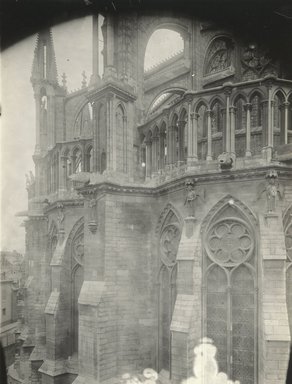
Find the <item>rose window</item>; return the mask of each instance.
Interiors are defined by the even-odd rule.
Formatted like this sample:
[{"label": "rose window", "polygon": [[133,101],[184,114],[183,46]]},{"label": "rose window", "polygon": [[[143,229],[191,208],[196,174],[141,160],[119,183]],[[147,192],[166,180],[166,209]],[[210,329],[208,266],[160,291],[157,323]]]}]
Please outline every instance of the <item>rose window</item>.
[{"label": "rose window", "polygon": [[288,226],[286,230],[285,238],[285,242],[288,258],[289,256],[290,261],[292,261],[292,220],[291,222]]},{"label": "rose window", "polygon": [[221,221],[214,224],[207,233],[207,246],[206,248],[209,256],[213,262],[227,266],[233,266],[244,262],[249,258],[254,247],[254,243],[250,231],[243,222],[236,220],[224,220],[226,221]]},{"label": "rose window", "polygon": [[161,258],[163,263],[169,266],[174,265],[176,261],[176,257],[180,239],[180,231],[179,227],[175,224],[168,224],[163,230],[160,240],[160,252]]}]

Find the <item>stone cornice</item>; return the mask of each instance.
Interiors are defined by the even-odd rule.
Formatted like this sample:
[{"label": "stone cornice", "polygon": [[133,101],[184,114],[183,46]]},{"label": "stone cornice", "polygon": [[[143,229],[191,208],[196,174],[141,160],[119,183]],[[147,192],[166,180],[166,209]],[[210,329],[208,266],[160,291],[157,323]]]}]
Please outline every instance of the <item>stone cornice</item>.
[{"label": "stone cornice", "polygon": [[266,174],[269,169],[273,169],[277,170],[280,179],[292,179],[292,168],[275,165],[269,165],[269,166],[238,170],[227,172],[222,172],[204,173],[200,174],[193,172],[189,172],[173,180],[164,182],[157,186],[137,185],[123,185],[108,181],[102,182],[98,184],[84,186],[77,189],[77,192],[85,197],[91,196],[95,196],[101,193],[149,196],[155,197],[185,189],[185,180],[193,177],[197,179],[197,184],[205,184],[223,182],[231,182],[229,181],[239,182],[245,180],[264,180]]},{"label": "stone cornice", "polygon": [[59,204],[61,204],[65,207],[70,207],[83,206],[84,204],[84,203],[83,199],[74,199],[72,200],[58,200],[51,204],[46,207],[44,211],[45,214],[51,213],[54,210],[59,209]]}]

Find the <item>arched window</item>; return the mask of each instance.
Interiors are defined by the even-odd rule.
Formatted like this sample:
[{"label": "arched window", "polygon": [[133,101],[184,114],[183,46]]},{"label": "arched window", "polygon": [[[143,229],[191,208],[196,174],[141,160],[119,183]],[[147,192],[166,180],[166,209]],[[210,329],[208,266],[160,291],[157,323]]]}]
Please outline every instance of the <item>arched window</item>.
[{"label": "arched window", "polygon": [[82,153],[80,148],[78,146],[73,152],[72,161],[73,159],[73,173],[78,173],[82,171]]},{"label": "arched window", "polygon": [[273,146],[276,147],[280,144],[284,144],[285,142],[285,108],[284,104],[285,100],[284,95],[279,90],[274,97],[274,101],[273,103],[274,107],[273,111],[274,117],[273,136]]},{"label": "arched window", "polygon": [[97,168],[100,173],[103,173],[107,166],[107,140],[106,119],[106,109],[104,105],[105,104],[102,104],[98,106],[97,113],[97,130],[96,134],[97,140],[96,144],[97,152],[97,159],[98,161]]},{"label": "arched window", "polygon": [[93,170],[93,148],[94,147],[90,146],[87,148],[86,155],[86,166],[85,168],[86,172],[92,172]]},{"label": "arched window", "polygon": [[157,126],[154,129],[152,139],[152,173],[155,172],[157,172],[159,168],[159,130]]},{"label": "arched window", "polygon": [[246,102],[242,96],[237,97],[234,102],[235,112],[235,150],[236,156],[240,157],[244,157],[245,156],[246,144],[246,112],[245,106]]},{"label": "arched window", "polygon": [[288,122],[287,143],[292,143],[292,94],[291,94],[288,99],[288,104],[289,102],[288,109]]},{"label": "arched window", "polygon": [[203,263],[204,277],[204,316],[205,320],[203,332],[205,336],[214,340],[214,344],[218,347],[217,359],[220,371],[226,372],[228,376],[248,384],[253,384],[256,379],[257,350],[257,277],[256,243],[253,228],[241,214],[241,210],[237,210],[236,203],[231,210],[228,204],[220,209],[204,232],[204,246],[205,254]]},{"label": "arched window", "polygon": [[241,130],[246,130],[246,115],[245,106],[246,102],[245,101],[242,97],[239,97],[235,100],[234,105],[236,109],[235,112],[236,116],[235,121],[235,129],[236,131]]},{"label": "arched window", "polygon": [[223,151],[223,139],[222,135],[223,129],[223,116],[222,112],[223,106],[221,102],[216,100],[212,103],[211,108],[211,117],[212,145],[212,152],[214,156],[214,158],[217,158]]},{"label": "arched window", "polygon": [[158,351],[158,371],[164,370],[169,371],[170,367],[171,340],[170,333],[170,326],[176,298],[176,286],[177,264],[176,259],[181,233],[180,227],[178,219],[172,210],[170,210],[166,217],[160,233],[159,245],[160,267],[158,278]]},{"label": "arched window", "polygon": [[159,169],[163,169],[165,167],[167,154],[167,150],[166,133],[166,124],[167,123],[163,122],[160,129],[159,136]]},{"label": "arched window", "polygon": [[93,124],[92,107],[90,103],[87,103],[81,110],[78,115],[75,121],[74,126],[74,139],[83,138],[92,138],[93,134]]},{"label": "arched window", "polygon": [[116,166],[118,171],[126,173],[127,169],[127,136],[126,121],[126,117],[124,111],[124,110],[120,104],[117,108],[116,113]]},{"label": "arched window", "polygon": [[174,58],[178,56],[183,53],[184,49],[184,41],[182,37],[178,32],[168,29],[157,29],[151,36],[147,44],[144,61],[144,70],[146,73],[156,68],[160,65],[167,64]]},{"label": "arched window", "polygon": [[262,99],[261,95],[257,93],[256,93],[251,97],[250,101],[251,105],[251,117],[250,115],[251,121],[251,129],[261,127],[262,125],[262,109],[261,105]]},{"label": "arched window", "polygon": [[197,109],[198,117],[197,123],[198,139],[198,158],[204,160],[206,159],[207,151],[207,127],[208,121],[207,112],[207,108],[205,104],[201,104],[201,106]]},{"label": "arched window", "polygon": [[78,301],[79,296],[82,285],[83,284],[84,276],[83,260],[84,256],[84,226],[82,225],[77,232],[74,237],[71,244],[71,256],[72,260],[71,281],[71,308],[72,312],[71,323],[71,350],[72,354],[78,353],[78,326],[79,322]]},{"label": "arched window", "polygon": [[232,42],[229,38],[223,37],[219,37],[212,41],[207,51],[205,59],[204,70],[204,76],[209,75],[226,70],[231,66],[231,62],[232,46],[233,46]]},{"label": "arched window", "polygon": [[178,127],[178,160],[181,162],[185,162],[187,157],[187,148],[188,144],[187,139],[188,141],[187,132],[187,113],[185,109],[184,108],[180,115],[180,117],[177,123]]}]

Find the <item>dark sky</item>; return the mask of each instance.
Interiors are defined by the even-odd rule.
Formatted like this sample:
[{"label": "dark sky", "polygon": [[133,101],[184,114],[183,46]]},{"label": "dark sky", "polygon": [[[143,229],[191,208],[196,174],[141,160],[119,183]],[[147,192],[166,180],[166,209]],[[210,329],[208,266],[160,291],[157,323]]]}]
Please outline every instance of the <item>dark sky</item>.
[{"label": "dark sky", "polygon": [[291,60],[292,42],[292,1],[286,0],[40,0],[1,0],[2,49],[31,34],[48,25],[52,25],[78,17],[94,13],[110,11],[112,12],[133,11],[152,13],[158,14],[162,12],[184,13],[211,20],[221,26],[226,27],[239,36],[248,40],[252,39],[269,45],[274,55],[282,57],[286,60]]}]

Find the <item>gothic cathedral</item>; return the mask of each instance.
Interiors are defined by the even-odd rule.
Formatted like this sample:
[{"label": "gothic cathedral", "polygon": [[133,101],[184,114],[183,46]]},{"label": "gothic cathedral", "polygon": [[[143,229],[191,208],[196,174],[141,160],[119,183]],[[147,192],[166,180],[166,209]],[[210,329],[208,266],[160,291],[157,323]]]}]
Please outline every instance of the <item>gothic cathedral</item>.
[{"label": "gothic cathedral", "polygon": [[[212,339],[216,347],[219,370],[243,384],[284,384],[289,353],[292,325],[292,84],[283,62],[270,55],[267,47],[243,40],[227,31],[192,17],[109,13],[93,19],[93,73],[88,83],[84,79],[81,89],[68,93],[65,79],[59,85],[52,33],[49,29],[38,33],[31,76],[36,112],[35,176],[28,182],[28,209],[26,222],[26,282],[22,290],[25,306],[16,362],[9,369],[9,383],[61,384],[117,383],[121,374],[154,368],[162,381],[178,384],[192,375],[193,351],[203,336]],[[180,37],[182,44],[175,54],[145,69],[145,52],[153,34],[162,29],[171,31]],[[105,42],[102,55],[104,70],[100,76],[100,36]]]}]

